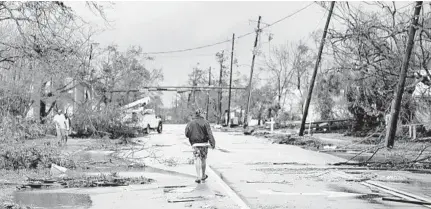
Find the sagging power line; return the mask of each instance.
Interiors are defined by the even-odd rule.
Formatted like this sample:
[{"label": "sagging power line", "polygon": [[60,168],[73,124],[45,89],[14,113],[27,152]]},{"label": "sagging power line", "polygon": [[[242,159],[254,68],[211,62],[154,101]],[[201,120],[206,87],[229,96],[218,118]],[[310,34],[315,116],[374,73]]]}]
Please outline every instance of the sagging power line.
[{"label": "sagging power line", "polygon": [[[191,51],[206,48],[222,44],[227,43],[232,41],[232,39],[227,39],[227,40],[201,46],[190,48],[183,49],[177,50],[166,51],[152,52],[148,52],[142,54],[151,55],[175,53],[177,53]],[[261,28],[261,30],[268,28],[291,17],[304,10],[314,4],[314,2],[311,2],[311,3],[305,6],[286,16],[276,21]],[[251,31],[251,32],[241,35],[240,35],[235,39],[237,40],[245,37],[255,33],[255,31]]]},{"label": "sagging power line", "polygon": [[[194,90],[198,89],[205,90],[229,90],[230,87],[220,86],[149,86],[145,87],[142,87],[138,89],[120,89],[110,90],[107,92],[132,92],[151,91],[173,91],[190,90]],[[243,87],[231,87],[231,89],[236,90],[244,90],[247,88]]]}]

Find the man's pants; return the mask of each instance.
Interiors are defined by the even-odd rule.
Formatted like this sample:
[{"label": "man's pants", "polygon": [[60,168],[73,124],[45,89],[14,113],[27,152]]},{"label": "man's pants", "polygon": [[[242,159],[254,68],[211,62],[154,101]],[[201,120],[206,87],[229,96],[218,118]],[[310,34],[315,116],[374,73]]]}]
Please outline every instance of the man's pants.
[{"label": "man's pants", "polygon": [[66,129],[56,128],[57,132],[57,138],[59,141],[66,137],[67,132]]},{"label": "man's pants", "polygon": [[193,147],[194,150],[193,153],[196,158],[206,159],[208,154],[208,147]]}]

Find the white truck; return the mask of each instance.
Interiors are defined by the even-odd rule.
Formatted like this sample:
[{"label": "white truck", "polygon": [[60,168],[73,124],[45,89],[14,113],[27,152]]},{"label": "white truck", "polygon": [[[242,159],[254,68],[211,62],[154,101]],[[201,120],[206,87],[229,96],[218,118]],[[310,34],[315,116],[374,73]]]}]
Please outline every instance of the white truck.
[{"label": "white truck", "polygon": [[[136,129],[138,133],[141,132],[145,132],[149,134],[151,130],[155,130],[159,133],[162,133],[163,127],[161,117],[157,116],[156,115],[153,109],[144,109],[144,106],[149,103],[149,98],[144,98],[134,102],[127,105],[123,107],[124,112],[124,116],[122,120],[124,124],[126,124],[131,127]],[[141,105],[140,107],[137,105]]]},{"label": "white truck", "polygon": [[138,128],[138,130],[142,131],[142,130],[148,134],[149,134],[151,130],[155,130],[159,133],[162,133],[163,127],[163,125],[160,117],[155,114],[154,110],[150,109],[147,109],[143,110],[137,110],[131,111],[131,121],[128,123],[133,127]]}]

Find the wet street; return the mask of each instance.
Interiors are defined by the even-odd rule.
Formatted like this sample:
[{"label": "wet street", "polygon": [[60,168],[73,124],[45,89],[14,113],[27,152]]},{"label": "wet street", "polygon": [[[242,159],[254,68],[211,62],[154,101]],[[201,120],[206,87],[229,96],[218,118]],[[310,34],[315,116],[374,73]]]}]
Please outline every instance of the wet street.
[{"label": "wet street", "polygon": [[[370,188],[358,182],[348,180],[359,175],[366,175],[368,174],[350,169],[332,169],[327,164],[344,160],[331,155],[305,150],[296,146],[272,144],[266,139],[243,135],[242,133],[230,133],[213,130],[217,145],[216,150],[209,150],[208,163],[211,168],[209,172],[210,180],[207,184],[209,190],[214,190],[230,197],[235,209],[240,206],[252,208],[407,208],[418,208],[422,206],[408,205],[404,203],[388,202],[381,201],[381,197],[389,195]],[[163,134],[151,134],[149,143],[153,147],[157,147],[157,153],[165,159],[173,159],[179,163],[175,166],[168,166],[150,159],[145,160],[148,165],[184,174],[194,175],[194,166],[189,164],[192,154],[187,140],[184,136],[184,125],[166,125]],[[211,171],[215,171],[223,182],[217,182],[215,176],[211,176]],[[230,187],[224,190],[224,183]],[[145,151],[135,155],[145,155]],[[233,190],[234,194],[229,192],[229,188]],[[194,181],[190,178],[189,183]]]},{"label": "wet street", "polygon": [[[157,180],[153,183],[145,185],[134,185],[122,187],[108,187],[104,188],[41,190],[29,192],[16,192],[15,201],[29,205],[34,205],[38,208],[84,208],[101,209],[110,208],[115,209],[150,208],[282,208],[320,209],[389,208],[423,208],[423,206],[396,202],[383,201],[381,197],[394,197],[388,194],[353,179],[375,175],[376,171],[366,171],[348,167],[332,167],[326,164],[342,161],[343,159],[327,154],[306,150],[295,146],[275,144],[270,143],[267,139],[250,136],[246,136],[239,132],[221,132],[213,129],[217,145],[215,150],[210,150],[208,156],[208,163],[210,167],[207,172],[209,178],[204,184],[196,184],[194,180],[195,170],[192,159],[192,151],[184,134],[185,125],[165,125],[163,134],[154,133],[135,140],[145,146],[144,150],[139,146],[133,150],[126,150],[115,153],[119,157],[133,158],[135,162],[145,163],[146,168],[116,171],[119,176],[130,177],[143,176]],[[381,176],[390,176],[394,173],[381,171]],[[402,176],[407,174],[399,171],[398,178],[402,180]],[[396,186],[397,182],[385,183],[387,185]],[[97,175],[100,173],[86,173],[90,175]]]}]

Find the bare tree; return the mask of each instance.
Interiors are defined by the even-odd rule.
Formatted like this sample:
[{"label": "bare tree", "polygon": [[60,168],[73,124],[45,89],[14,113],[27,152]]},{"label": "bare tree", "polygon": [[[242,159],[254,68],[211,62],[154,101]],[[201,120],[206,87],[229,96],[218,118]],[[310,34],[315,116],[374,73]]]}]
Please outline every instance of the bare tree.
[{"label": "bare tree", "polygon": [[[84,72],[85,64],[88,57],[88,50],[92,32],[85,31],[85,23],[75,14],[73,10],[62,2],[0,2],[0,25],[1,31],[9,31],[3,34],[0,43],[0,69],[2,76],[2,80],[5,84],[3,87],[7,89],[21,89],[24,91],[19,94],[24,108],[18,113],[24,117],[31,106],[34,104],[40,111],[40,116],[43,118],[51,111],[54,106],[56,99],[62,96],[72,88],[73,81],[77,79],[81,79]],[[51,103],[50,108],[45,110],[46,103]],[[66,78],[68,77],[73,79],[67,81],[57,78]],[[6,91],[1,92],[5,97],[9,97]],[[24,92],[33,92],[33,94],[23,93]]]},{"label": "bare tree", "polygon": [[[347,3],[338,3],[336,18],[345,25],[337,30],[333,29],[329,31],[333,55],[333,60],[339,73],[343,75],[344,88],[350,111],[355,117],[357,122],[355,130],[360,130],[369,126],[374,126],[379,123],[388,111],[390,102],[396,85],[402,58],[407,39],[407,32],[410,15],[404,11],[397,8],[395,3],[378,2],[370,4],[375,6],[376,11],[365,12],[353,7]],[[406,94],[404,96],[402,104],[403,108],[401,120],[407,122],[414,111],[412,100],[413,93],[416,89],[418,82],[426,85],[429,78],[428,64],[429,60],[429,53],[424,50],[429,44],[430,38],[427,34],[430,28],[426,23],[429,18],[429,11],[422,16],[422,27],[419,32],[419,47],[415,48],[411,59],[407,76]]]},{"label": "bare tree", "polygon": [[303,100],[303,90],[306,88],[308,80],[308,73],[312,64],[312,54],[310,49],[306,44],[301,41],[297,43],[280,45],[280,46],[274,48],[265,58],[265,67],[260,69],[263,72],[270,72],[270,80],[273,84],[274,88],[277,93],[277,104],[272,107],[273,110],[277,110],[285,106],[286,99],[289,95],[299,93],[299,102],[302,107]]}]

